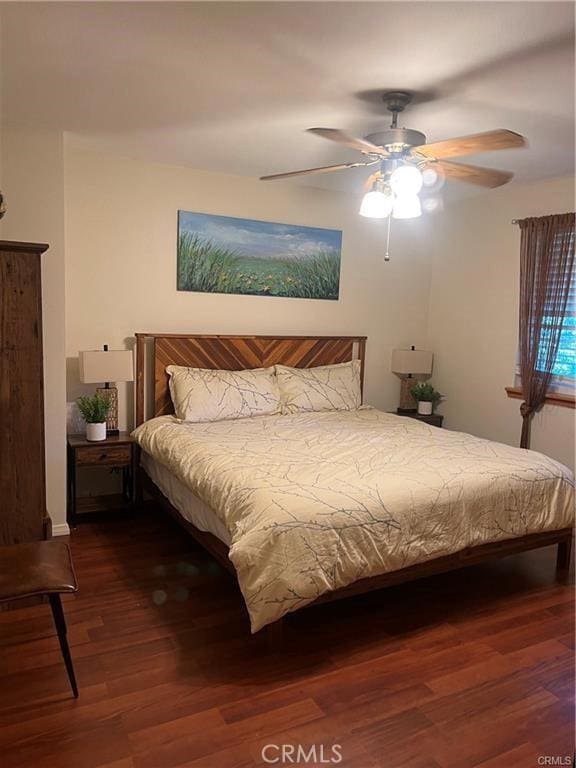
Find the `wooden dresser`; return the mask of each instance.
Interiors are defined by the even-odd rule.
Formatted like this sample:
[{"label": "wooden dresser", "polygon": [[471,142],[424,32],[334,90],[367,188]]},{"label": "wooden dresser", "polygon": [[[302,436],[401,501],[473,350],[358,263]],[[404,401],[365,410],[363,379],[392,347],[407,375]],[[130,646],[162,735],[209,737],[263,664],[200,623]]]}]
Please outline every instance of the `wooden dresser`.
[{"label": "wooden dresser", "polygon": [[0,241],[0,545],[24,542],[50,537],[50,522],[46,510],[44,435],[42,320],[41,287],[41,254],[48,249],[48,245],[5,241]]}]

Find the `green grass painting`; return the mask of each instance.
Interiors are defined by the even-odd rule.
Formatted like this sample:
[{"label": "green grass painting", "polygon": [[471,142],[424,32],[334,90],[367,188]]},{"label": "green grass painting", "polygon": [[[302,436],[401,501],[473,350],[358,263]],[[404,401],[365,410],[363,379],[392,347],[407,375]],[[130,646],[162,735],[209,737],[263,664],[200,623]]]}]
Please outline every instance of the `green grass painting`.
[{"label": "green grass painting", "polygon": [[341,231],[289,225],[180,211],[178,218],[178,265],[177,290],[187,291],[257,295],[300,298],[338,300],[339,294]]}]

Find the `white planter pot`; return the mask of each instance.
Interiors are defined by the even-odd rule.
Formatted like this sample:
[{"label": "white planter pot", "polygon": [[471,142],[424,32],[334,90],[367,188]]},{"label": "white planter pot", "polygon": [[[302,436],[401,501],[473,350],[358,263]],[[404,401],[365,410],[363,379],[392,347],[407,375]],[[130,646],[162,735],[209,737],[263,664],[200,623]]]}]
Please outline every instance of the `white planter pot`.
[{"label": "white planter pot", "polygon": [[100,423],[86,423],[86,439],[89,441],[101,441],[106,439],[106,422]]},{"label": "white planter pot", "polygon": [[433,411],[433,403],[426,401],[418,401],[418,413],[421,415],[431,415]]}]

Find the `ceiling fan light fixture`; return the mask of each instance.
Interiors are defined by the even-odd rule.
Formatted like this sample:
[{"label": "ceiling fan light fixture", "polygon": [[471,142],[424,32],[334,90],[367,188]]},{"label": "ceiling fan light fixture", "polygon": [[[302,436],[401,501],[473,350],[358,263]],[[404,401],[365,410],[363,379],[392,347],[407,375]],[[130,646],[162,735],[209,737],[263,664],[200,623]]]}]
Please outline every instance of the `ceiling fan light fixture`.
[{"label": "ceiling fan light fixture", "polygon": [[409,219],[421,216],[422,212],[422,208],[420,200],[417,194],[404,194],[396,196],[393,207],[392,214],[393,218],[398,219]]},{"label": "ceiling fan light fixture", "polygon": [[415,165],[404,164],[396,168],[391,175],[390,180],[390,187],[397,196],[416,196],[422,188],[423,184],[423,177],[421,172]]},{"label": "ceiling fan light fixture", "polygon": [[364,217],[380,219],[388,217],[392,211],[393,205],[393,196],[389,193],[379,190],[372,190],[365,194],[360,207],[359,214]]},{"label": "ceiling fan light fixture", "polygon": [[422,171],[423,183],[424,187],[433,187],[437,185],[441,180],[441,176],[432,166],[428,166]]}]

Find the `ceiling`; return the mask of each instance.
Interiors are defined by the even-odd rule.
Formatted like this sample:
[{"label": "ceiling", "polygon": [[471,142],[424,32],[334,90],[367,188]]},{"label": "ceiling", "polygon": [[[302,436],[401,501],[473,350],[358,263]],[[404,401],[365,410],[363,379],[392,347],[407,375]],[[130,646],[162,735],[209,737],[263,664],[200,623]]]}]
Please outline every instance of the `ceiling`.
[{"label": "ceiling", "polygon": [[[2,3],[2,111],[12,120],[63,128],[85,145],[158,161],[255,177],[259,175],[357,159],[361,156],[304,132],[310,126],[340,127],[360,136],[383,128],[389,123],[378,95],[385,88],[415,91],[417,100],[399,122],[424,132],[430,141],[502,127],[525,134],[530,149],[487,154],[465,160],[514,171],[520,181],[574,173],[574,5],[567,2],[349,2],[123,3]],[[310,185],[355,192],[370,171],[362,170],[269,183]],[[457,194],[465,193],[466,185],[454,184]]]}]

